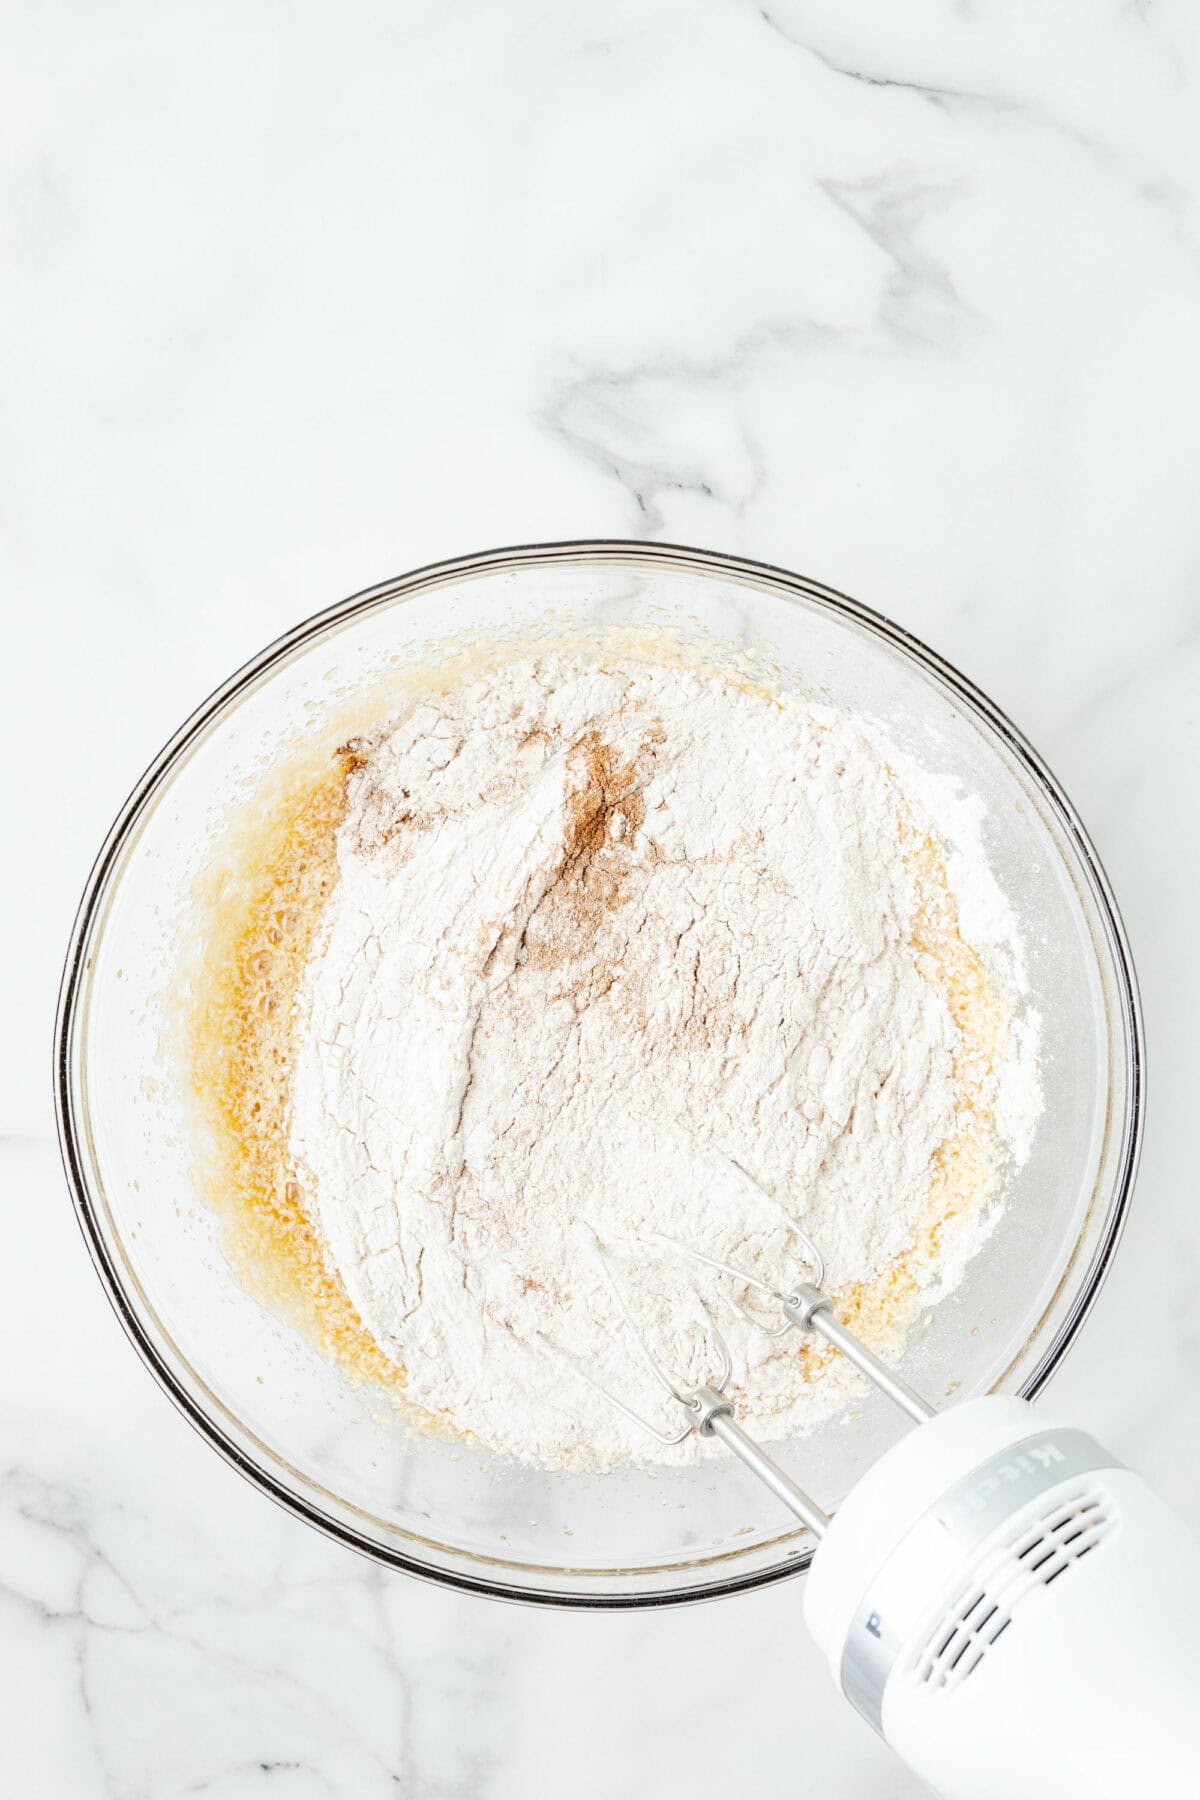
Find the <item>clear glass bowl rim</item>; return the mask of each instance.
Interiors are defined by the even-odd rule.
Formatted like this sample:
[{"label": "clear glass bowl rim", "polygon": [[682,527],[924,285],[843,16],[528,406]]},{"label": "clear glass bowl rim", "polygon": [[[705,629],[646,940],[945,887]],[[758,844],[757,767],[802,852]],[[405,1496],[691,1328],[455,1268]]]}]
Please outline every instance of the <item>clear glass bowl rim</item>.
[{"label": "clear glass bowl rim", "polygon": [[121,1325],[153,1376],[198,1433],[253,1485],[295,1516],[334,1540],[384,1565],[444,1586],[485,1596],[567,1609],[634,1610],[712,1599],[788,1579],[807,1570],[812,1551],[770,1568],[724,1576],[688,1589],[630,1593],[538,1591],[443,1567],[377,1542],[280,1483],[233,1440],[160,1356],[106,1243],[83,1152],[85,1133],[75,1082],[81,1008],[86,991],[90,945],[126,848],[167,777],[220,712],[279,663],[348,618],[465,576],[557,563],[626,564],[737,578],[824,606],[865,628],[933,675],[984,723],[1027,770],[1070,839],[1091,887],[1114,957],[1126,1054],[1126,1104],[1112,1194],[1072,1307],[1018,1392],[1032,1401],[1053,1376],[1085,1321],[1107,1276],[1125,1226],[1140,1157],[1145,1107],[1145,1049],[1141,1002],[1127,935],[1102,863],[1074,807],[1046,763],[1008,716],[952,664],[899,625],[836,589],[778,566],[723,552],[635,539],[591,539],[508,546],[430,563],[356,593],[300,622],[250,659],[199,705],[157,755],[131,792],[105,838],[87,880],[74,921],[61,979],[54,1039],[54,1095],[60,1151],[77,1218],[94,1265]]}]

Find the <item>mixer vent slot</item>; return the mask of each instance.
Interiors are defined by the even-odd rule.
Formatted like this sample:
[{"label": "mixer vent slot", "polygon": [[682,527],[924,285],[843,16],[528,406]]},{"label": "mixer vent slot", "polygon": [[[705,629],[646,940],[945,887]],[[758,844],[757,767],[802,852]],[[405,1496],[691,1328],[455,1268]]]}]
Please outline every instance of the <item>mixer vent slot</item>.
[{"label": "mixer vent slot", "polygon": [[910,1678],[921,1684],[949,1691],[968,1678],[1007,1629],[1018,1607],[1032,1593],[1053,1583],[1101,1543],[1118,1521],[1111,1495],[1092,1483],[1059,1500],[1053,1508],[1026,1523],[1008,1541],[996,1546],[946,1613],[910,1665]]}]

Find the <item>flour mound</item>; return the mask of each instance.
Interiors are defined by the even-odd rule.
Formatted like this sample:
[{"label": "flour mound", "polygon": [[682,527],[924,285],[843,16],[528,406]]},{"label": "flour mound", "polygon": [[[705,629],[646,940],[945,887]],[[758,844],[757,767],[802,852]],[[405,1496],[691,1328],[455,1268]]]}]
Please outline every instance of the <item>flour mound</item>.
[{"label": "flour mound", "polygon": [[[290,1146],[326,1245],[367,1328],[404,1371],[410,1400],[490,1445],[538,1463],[651,1455],[654,1445],[574,1372],[577,1365],[671,1425],[670,1403],[653,1395],[601,1277],[590,1232],[611,1249],[634,1310],[661,1354],[698,1381],[712,1350],[691,1292],[697,1271],[656,1240],[664,1234],[778,1280],[797,1266],[784,1215],[793,1214],[824,1251],[833,1288],[877,1275],[913,1246],[938,1150],[957,1128],[959,1027],[911,941],[917,894],[906,856],[911,810],[879,749],[845,716],[707,674],[631,658],[594,663],[562,653],[517,662],[424,703],[355,749],[334,888],[300,996]],[[771,1437],[833,1409],[846,1395],[841,1371],[808,1381],[798,1333],[776,1343],[738,1329],[723,1311],[720,1324],[734,1343],[739,1414],[751,1432]]]}]

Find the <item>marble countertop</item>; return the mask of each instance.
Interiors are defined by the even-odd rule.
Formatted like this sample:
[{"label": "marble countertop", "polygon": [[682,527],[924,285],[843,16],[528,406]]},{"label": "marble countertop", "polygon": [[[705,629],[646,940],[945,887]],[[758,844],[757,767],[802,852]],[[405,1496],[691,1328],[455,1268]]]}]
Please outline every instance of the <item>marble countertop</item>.
[{"label": "marble countertop", "polygon": [[1126,916],[1143,985],[1152,1068],[1145,1160],[1126,1241],[1102,1299],[1054,1388],[1055,1407],[1094,1429],[1200,1522],[1200,1215],[1195,1204],[1196,768],[1200,761],[1200,407],[1200,17],[1184,0],[834,4],[836,0],[498,0],[84,7],[10,7],[0,100],[11,157],[4,182],[3,579],[9,618],[3,717],[10,817],[2,1145],[8,1279],[0,1323],[0,1627],[6,1690],[1,1785],[46,1800],[384,1800],[605,1800],[625,1790],[698,1800],[754,1787],[907,1800],[916,1785],[834,1696],[802,1629],[796,1585],[668,1615],[558,1616],[489,1604],[386,1575],[276,1510],[211,1453],[153,1385],[110,1314],[76,1231],[52,1136],[48,1050],[58,966],[92,852],[130,784],[177,722],[237,664],[298,618],[381,576],[488,545],[593,534],[661,537],[776,560],[841,587],[896,618],[958,663],[1019,721],[1065,783],[1096,838]]}]

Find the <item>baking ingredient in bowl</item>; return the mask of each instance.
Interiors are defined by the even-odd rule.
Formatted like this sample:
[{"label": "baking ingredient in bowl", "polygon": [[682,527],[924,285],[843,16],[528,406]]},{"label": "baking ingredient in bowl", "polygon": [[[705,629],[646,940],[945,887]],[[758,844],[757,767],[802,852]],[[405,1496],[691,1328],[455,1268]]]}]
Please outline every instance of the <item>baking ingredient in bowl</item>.
[{"label": "baking ingredient in bowl", "polygon": [[[704,1377],[712,1339],[690,1291],[695,1272],[659,1240],[678,1239],[776,1280],[796,1267],[785,1215],[794,1215],[824,1251],[842,1310],[876,1343],[898,1342],[929,1288],[948,1285],[985,1229],[984,1203],[999,1190],[1005,1150],[995,1110],[1004,1083],[1013,1119],[1036,1113],[1036,1074],[996,968],[962,938],[939,844],[875,739],[844,715],[721,673],[630,654],[607,659],[564,651],[510,662],[413,704],[395,723],[351,743],[333,881],[294,998],[288,1147],[302,1205],[368,1334],[401,1372],[407,1401],[450,1428],[540,1464],[652,1454],[655,1446],[575,1372],[582,1369],[671,1423],[638,1364],[596,1263],[591,1232],[611,1249],[637,1315],[664,1356],[694,1380]],[[850,1392],[851,1371],[793,1337],[771,1342],[722,1316],[735,1345],[735,1394],[748,1427],[768,1437],[832,1412]]]}]

